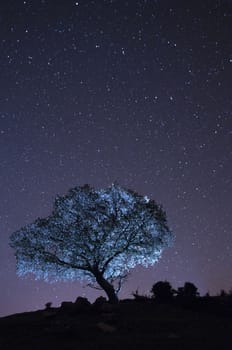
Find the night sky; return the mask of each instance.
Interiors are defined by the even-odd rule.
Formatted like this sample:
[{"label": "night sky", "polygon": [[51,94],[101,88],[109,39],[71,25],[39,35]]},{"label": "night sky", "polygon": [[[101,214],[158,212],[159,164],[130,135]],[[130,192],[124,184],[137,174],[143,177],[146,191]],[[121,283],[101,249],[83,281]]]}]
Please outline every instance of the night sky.
[{"label": "night sky", "polygon": [[16,277],[14,252],[9,246],[9,234],[38,218],[50,215],[55,195],[66,193],[69,188],[88,183],[96,188],[106,187],[115,181],[163,204],[169,224],[175,235],[175,245],[164,252],[160,261],[151,269],[134,268],[119,297],[129,297],[137,288],[140,294],[149,294],[152,284],[159,280],[169,280],[174,287],[182,286],[186,280],[195,283],[202,295],[208,291],[212,294],[232,288],[231,266],[232,262],[232,213],[231,208],[232,184],[232,1],[120,0],[25,0],[7,0],[0,3],[0,182],[1,190],[0,213],[0,316],[12,313],[42,308],[49,301],[56,305],[65,300],[75,300],[78,295],[87,296],[91,302],[100,294],[95,290],[81,286],[79,282],[50,284],[34,280],[33,276],[23,279]]}]

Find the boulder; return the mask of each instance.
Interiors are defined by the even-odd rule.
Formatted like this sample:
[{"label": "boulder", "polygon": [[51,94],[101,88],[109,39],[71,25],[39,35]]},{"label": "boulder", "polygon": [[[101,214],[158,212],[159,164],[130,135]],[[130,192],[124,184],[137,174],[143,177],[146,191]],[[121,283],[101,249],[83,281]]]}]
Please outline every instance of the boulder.
[{"label": "boulder", "polygon": [[107,299],[104,297],[101,296],[97,298],[93,304],[94,308],[100,311],[102,311],[102,309],[103,305],[104,305],[108,304]]},{"label": "boulder", "polygon": [[74,310],[74,303],[69,301],[63,301],[61,304],[61,310],[64,311],[69,312],[73,312]]},{"label": "boulder", "polygon": [[88,300],[87,298],[81,297],[77,297],[77,298],[74,305],[75,305],[75,310],[82,311],[86,311],[90,309],[91,305],[91,304]]},{"label": "boulder", "polygon": [[112,333],[116,331],[116,327],[113,326],[109,324],[103,322],[99,322],[98,324],[97,322],[97,328],[104,333]]}]

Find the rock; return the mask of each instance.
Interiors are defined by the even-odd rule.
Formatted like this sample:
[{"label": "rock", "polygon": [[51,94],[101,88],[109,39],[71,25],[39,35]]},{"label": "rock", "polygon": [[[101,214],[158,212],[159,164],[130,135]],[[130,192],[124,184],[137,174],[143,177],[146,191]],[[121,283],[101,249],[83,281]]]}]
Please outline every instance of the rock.
[{"label": "rock", "polygon": [[75,310],[82,311],[86,311],[90,309],[91,305],[91,304],[88,300],[87,298],[81,297],[77,297],[77,298],[74,305],[75,305]]},{"label": "rock", "polygon": [[93,304],[94,308],[100,311],[102,310],[103,305],[109,304],[107,303],[107,299],[104,297],[101,296],[97,298]]},{"label": "rock", "polygon": [[74,311],[74,303],[73,303],[69,301],[65,301],[61,303],[61,310],[64,311],[70,312],[71,310],[71,312]]},{"label": "rock", "polygon": [[112,333],[116,331],[116,327],[113,326],[103,322],[99,322],[98,324],[97,322],[97,328],[103,332],[106,333]]},{"label": "rock", "polygon": [[168,333],[168,338],[173,339],[177,339],[181,337],[177,334],[175,333],[170,333],[169,335]]}]

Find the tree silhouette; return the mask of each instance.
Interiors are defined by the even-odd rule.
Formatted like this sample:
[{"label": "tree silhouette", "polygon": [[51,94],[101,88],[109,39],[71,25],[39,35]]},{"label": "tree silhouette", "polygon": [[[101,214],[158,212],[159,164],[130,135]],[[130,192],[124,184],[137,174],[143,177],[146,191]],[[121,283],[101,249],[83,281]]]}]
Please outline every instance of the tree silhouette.
[{"label": "tree silhouette", "polygon": [[195,298],[199,295],[198,290],[198,289],[193,283],[189,282],[185,282],[184,286],[183,287],[179,287],[177,291],[177,296],[180,298],[191,299]]},{"label": "tree silhouette", "polygon": [[175,291],[172,288],[171,284],[167,281],[159,281],[153,285],[151,291],[153,295],[154,298],[159,301],[168,301],[172,299]]},{"label": "tree silhouette", "polygon": [[146,266],[152,265],[157,261],[165,247],[169,246],[172,240],[172,234],[167,226],[166,215],[161,206],[157,205],[155,201],[139,195],[133,191],[125,189],[114,183],[110,188],[96,190],[87,185],[70,189],[67,195],[56,197],[52,214],[46,218],[39,218],[34,222],[22,228],[11,235],[11,246],[15,249],[17,272],[20,276],[29,273],[33,273],[37,279],[41,278],[50,281],[86,279],[92,287],[96,282],[106,293],[111,303],[118,301],[115,283],[119,280],[119,285],[130,269],[139,264]]}]

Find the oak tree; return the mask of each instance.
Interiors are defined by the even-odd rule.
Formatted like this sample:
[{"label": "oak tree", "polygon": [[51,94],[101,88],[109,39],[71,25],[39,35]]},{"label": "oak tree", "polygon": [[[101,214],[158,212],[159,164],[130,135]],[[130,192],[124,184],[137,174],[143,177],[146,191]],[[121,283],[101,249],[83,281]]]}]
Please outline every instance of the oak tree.
[{"label": "oak tree", "polygon": [[49,281],[70,280],[78,280],[85,279],[91,284],[95,283],[105,291],[111,303],[116,303],[118,299],[115,281],[121,286],[121,282],[128,272],[138,264],[145,266],[153,265],[157,261],[165,247],[169,246],[172,241],[173,236],[167,224],[166,215],[163,209],[156,202],[118,185],[114,184],[106,189],[95,189],[87,185],[76,187],[70,190],[66,195],[56,197],[51,215],[45,218],[40,218],[20,229],[11,235],[11,246],[15,249],[17,272],[20,276],[32,272],[37,278]]}]

